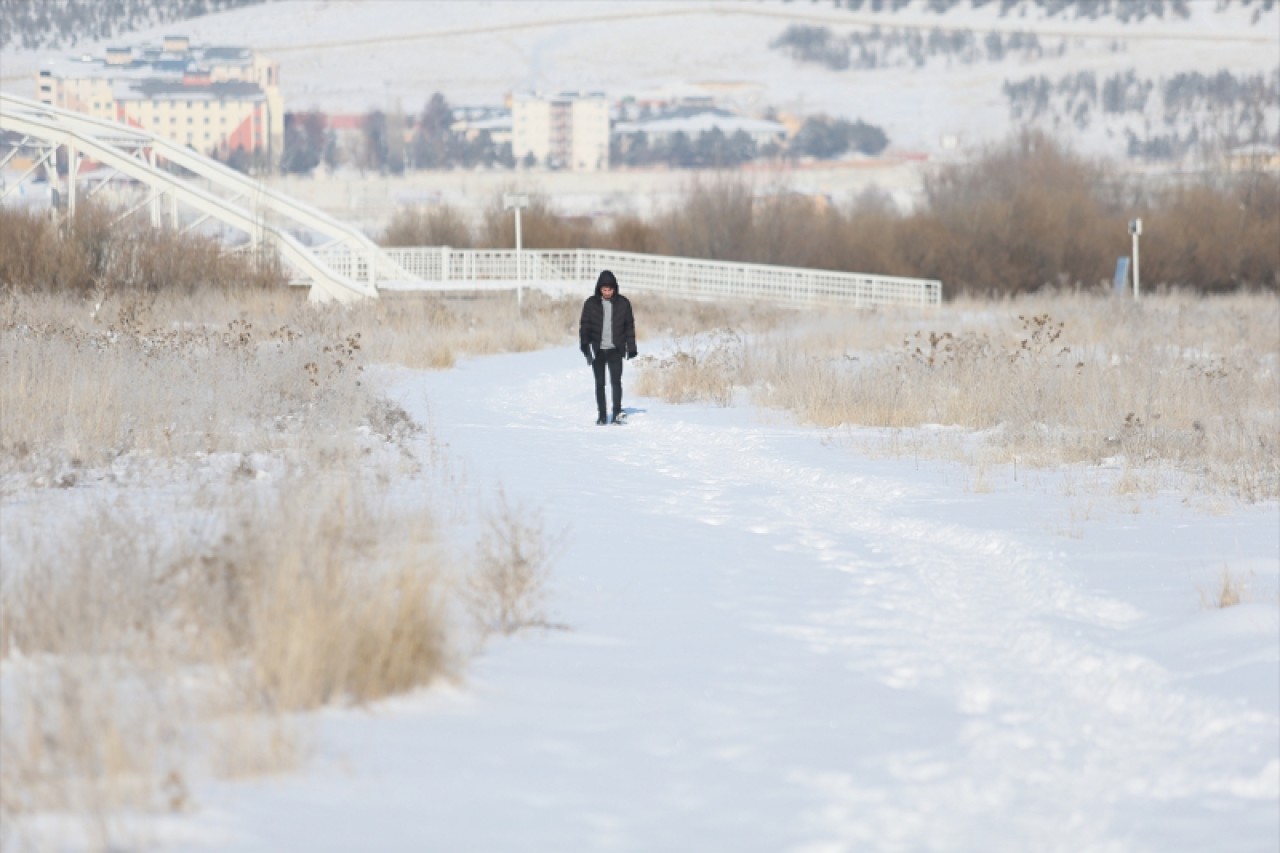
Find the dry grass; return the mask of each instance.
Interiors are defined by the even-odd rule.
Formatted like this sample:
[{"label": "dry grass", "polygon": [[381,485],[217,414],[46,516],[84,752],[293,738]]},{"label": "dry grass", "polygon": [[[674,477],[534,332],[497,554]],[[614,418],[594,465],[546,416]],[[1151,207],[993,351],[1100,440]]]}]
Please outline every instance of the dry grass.
[{"label": "dry grass", "polygon": [[[747,333],[757,333],[785,327],[808,315],[799,310],[741,300],[691,301],[647,294],[631,294],[638,314],[638,330],[642,338],[659,338],[686,339],[720,330],[731,329]],[[574,322],[575,340],[577,316],[575,308]]]},{"label": "dry grass", "polygon": [[304,710],[332,703],[363,703],[420,686],[459,670],[444,606],[446,594],[430,513],[414,515],[377,504],[354,473],[302,476],[279,487],[244,482],[219,493],[216,504],[168,505],[152,509],[97,511],[59,540],[42,539],[8,566],[0,600],[1,654],[8,663],[29,662],[8,676],[2,733],[5,809],[18,812],[55,808],[95,815],[121,808],[169,808],[164,782],[188,753],[204,751],[216,760],[215,772],[279,771],[297,764],[298,750],[288,731],[244,714]]},{"label": "dry grass", "polygon": [[0,804],[7,821],[46,811],[66,812],[82,820],[93,847],[110,849],[122,840],[111,818],[121,811],[182,811],[195,807],[189,781],[206,773],[233,778],[294,770],[305,759],[306,744],[280,714],[334,704],[366,703],[461,673],[460,639],[450,615],[455,575],[468,585],[464,604],[481,608],[484,631],[507,633],[529,626],[548,626],[544,601],[551,552],[538,519],[506,505],[488,521],[474,570],[448,566],[429,508],[411,511],[382,504],[362,471],[305,473],[315,460],[306,461],[284,482],[240,481],[185,500],[98,509],[57,539],[37,538],[7,561],[0,601],[0,661],[5,666],[0,725]]},{"label": "dry grass", "polygon": [[463,593],[465,601],[481,639],[496,634],[509,635],[526,628],[553,628],[545,609],[551,559],[557,543],[544,533],[541,517],[531,510],[518,511],[500,492],[497,505],[485,518],[485,531],[477,546],[476,568],[467,578]]},{"label": "dry grass", "polygon": [[157,582],[172,603],[160,611],[180,622],[182,631],[191,641],[189,654],[243,661],[250,665],[243,683],[247,697],[268,710],[304,710],[335,702],[365,703],[424,684],[454,668],[442,602],[444,596],[430,513],[410,514],[381,506],[353,471],[342,476],[308,476],[263,495],[243,494],[213,547],[163,569]]},{"label": "dry grass", "polygon": [[362,330],[368,346],[368,357],[375,362],[399,364],[415,368],[442,368],[452,366],[459,357],[507,352],[522,352],[564,342],[571,334],[575,335],[580,300],[554,299],[536,291],[525,292],[521,305],[511,293],[483,294],[465,298],[418,294],[408,295],[386,294],[376,301],[353,306],[343,320],[348,327]]},{"label": "dry grass", "polygon": [[1166,293],[1147,296],[1141,303],[1066,291],[991,302],[961,302],[922,314],[899,311],[844,312],[748,337],[739,357],[733,337],[703,339],[710,346],[695,357],[679,347],[674,358],[649,367],[639,387],[670,400],[724,400],[726,374],[763,404],[791,411],[802,421],[826,427],[845,425],[900,428],[939,424],[981,431],[984,460],[1039,465],[1086,463],[1114,465],[1126,470],[1123,487],[1143,492],[1162,487],[1171,477],[1189,491],[1231,494],[1250,501],[1280,496],[1280,302],[1271,294],[1247,293],[1205,298]]},{"label": "dry grass", "polygon": [[[199,307],[194,297],[120,297],[97,302],[65,296],[11,296],[0,301],[0,367],[6,378],[0,386],[0,473],[57,485],[74,485],[81,469],[100,467],[127,453],[169,458],[224,451],[272,450],[294,443],[301,428],[316,434],[354,429],[367,413],[368,397],[360,387],[362,367],[359,338],[324,328],[297,308],[290,321],[262,326],[244,316],[220,321],[162,320],[176,301]],[[216,316],[193,309],[187,316]]]},{"label": "dry grass", "polygon": [[92,834],[103,835],[105,815],[115,810],[155,807],[163,781],[178,750],[180,733],[171,705],[154,692],[162,679],[140,680],[136,672],[104,659],[60,658],[24,672],[5,675],[16,683],[6,691],[4,724],[0,734],[0,805],[7,816],[40,811],[67,811],[88,817]]},{"label": "dry grass", "polygon": [[228,251],[216,239],[151,228],[137,217],[120,218],[120,211],[88,202],[78,207],[75,218],[57,220],[44,213],[0,207],[0,292],[87,294],[107,287],[134,293],[157,293],[161,291],[192,293],[214,289],[241,295],[254,291],[282,286],[285,278],[278,261],[271,256]]},{"label": "dry grass", "polygon": [[[207,754],[211,772],[219,778],[232,780],[257,778],[298,770],[311,752],[312,746],[299,730],[297,720],[247,715],[227,715],[205,726],[208,740]],[[172,811],[183,811],[195,806],[184,787],[175,784],[182,776],[173,774],[164,778],[165,807]]]},{"label": "dry grass", "polygon": [[723,300],[708,302],[693,302],[647,295],[637,297],[637,311],[641,312],[642,328],[651,337],[667,338],[671,343],[662,353],[643,353],[635,363],[638,368],[635,389],[637,393],[679,403],[704,402],[725,406],[732,405],[735,388],[742,380],[746,349],[744,335],[767,333],[787,328],[807,316],[798,310],[739,300]]},{"label": "dry grass", "polygon": [[[524,316],[484,306],[378,303],[355,310],[311,307],[293,291],[142,292],[101,287],[88,293],[8,291],[0,300],[0,468],[4,492],[49,507],[38,526],[15,525],[6,515],[4,571],[0,586],[0,804],[5,824],[55,810],[79,818],[86,845],[104,850],[134,843],[117,818],[121,811],[193,809],[192,780],[207,773],[234,777],[292,770],[305,758],[305,746],[284,712],[372,701],[462,672],[456,579],[472,568],[445,557],[431,506],[381,499],[391,478],[423,470],[415,458],[420,442],[437,449],[405,410],[380,395],[364,366],[372,349],[380,360],[416,361],[418,340],[434,338],[465,353],[534,346],[565,337],[565,306],[528,306]],[[522,623],[538,622],[548,566],[540,529],[511,512],[486,552],[484,571],[500,570],[504,554],[535,570],[540,585],[506,589],[504,606]],[[422,319],[444,310],[448,320]]]},{"label": "dry grass", "polygon": [[[581,295],[554,298],[535,290],[526,291],[521,305],[511,293],[478,294],[471,296],[404,295],[384,294],[380,299],[343,310],[341,329],[360,332],[365,358],[374,363],[398,364],[414,368],[449,368],[461,357],[510,352],[523,352],[576,341],[582,301],[592,293],[593,282],[583,282]],[[708,329],[732,325],[738,328],[765,329],[774,327],[794,311],[747,303],[695,303],[631,292],[641,316],[638,331],[641,342],[660,336],[681,335],[691,336]]]},{"label": "dry grass", "polygon": [[1224,564],[1217,587],[1211,594],[1201,593],[1202,604],[1207,608],[1218,609],[1224,609],[1241,604],[1245,600],[1246,592],[1246,585],[1243,579],[1232,573]]},{"label": "dry grass", "polygon": [[[461,356],[530,350],[575,339],[581,301],[528,293],[521,308],[510,294],[464,299],[393,296],[352,307],[316,307],[306,304],[305,294],[282,287],[276,291],[229,292],[216,289],[198,294],[101,289],[87,294],[10,292],[0,297],[0,412],[0,492],[29,485],[70,486],[124,455],[173,460],[199,453],[274,451],[290,448],[303,436],[312,443],[327,435],[344,435],[364,423],[376,428],[388,415],[368,386],[365,365],[373,363],[435,368],[449,367]],[[341,453],[342,438],[328,452]]]},{"label": "dry grass", "polygon": [[685,338],[676,338],[671,353],[658,357],[646,357],[641,363],[642,370],[635,386],[636,392],[644,396],[653,396],[675,403],[705,402],[724,407],[732,405],[736,386],[740,383],[744,361],[744,341],[734,329],[727,328]]}]

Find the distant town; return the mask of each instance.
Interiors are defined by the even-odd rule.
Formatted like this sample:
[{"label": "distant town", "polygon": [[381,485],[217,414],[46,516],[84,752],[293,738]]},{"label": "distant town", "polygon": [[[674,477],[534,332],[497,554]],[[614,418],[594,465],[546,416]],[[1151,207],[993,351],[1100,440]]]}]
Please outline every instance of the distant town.
[{"label": "distant town", "polygon": [[613,96],[600,92],[513,92],[499,105],[454,105],[443,92],[426,93],[420,109],[404,112],[384,110],[340,114],[289,109],[280,92],[280,64],[246,47],[193,44],[187,36],[171,35],[158,44],[113,45],[103,53],[45,61],[37,75],[36,96],[41,102],[148,129],[246,172],[300,174],[349,168],[386,175],[429,169],[481,169],[596,171],[634,167],[729,168],[762,159],[823,159],[879,155],[890,143],[885,133],[873,124],[823,116],[796,117],[769,110],[761,115],[738,115],[704,94],[684,92]]}]

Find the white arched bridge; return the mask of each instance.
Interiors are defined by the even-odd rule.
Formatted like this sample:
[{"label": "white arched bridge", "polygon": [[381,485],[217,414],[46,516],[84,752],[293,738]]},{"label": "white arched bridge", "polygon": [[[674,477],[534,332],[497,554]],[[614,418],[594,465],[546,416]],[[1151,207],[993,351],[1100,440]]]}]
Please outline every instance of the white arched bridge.
[{"label": "white arched bridge", "polygon": [[[31,153],[28,168],[15,179],[0,182],[0,203],[26,183],[42,177],[63,194],[68,212],[74,214],[78,195],[93,195],[112,182],[104,179],[82,187],[80,168],[83,157],[109,167],[112,178],[130,182],[135,202],[120,213],[122,217],[148,212],[153,226],[192,230],[213,221],[247,245],[273,248],[315,300],[349,301],[377,296],[380,290],[466,291],[533,287],[554,290],[593,281],[599,269],[612,269],[631,291],[652,292],[692,299],[745,298],[795,305],[939,304],[942,294],[940,281],[595,250],[463,250],[446,247],[394,249],[380,247],[358,229],[273,190],[250,177],[143,128],[114,123],[15,96],[0,94],[0,130],[9,134],[10,151],[0,158],[0,170],[25,151]],[[58,174],[58,151],[65,151],[65,175]]]}]

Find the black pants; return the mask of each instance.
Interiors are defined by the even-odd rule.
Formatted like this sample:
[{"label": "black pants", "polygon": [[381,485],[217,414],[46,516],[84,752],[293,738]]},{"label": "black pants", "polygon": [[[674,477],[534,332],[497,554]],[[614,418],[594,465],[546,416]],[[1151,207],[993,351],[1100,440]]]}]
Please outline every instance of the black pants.
[{"label": "black pants", "polygon": [[606,417],[605,374],[606,365],[608,366],[612,395],[613,413],[618,415],[622,410],[622,388],[623,354],[621,349],[615,348],[601,351],[592,366],[595,378],[595,388],[598,413],[601,418]]}]

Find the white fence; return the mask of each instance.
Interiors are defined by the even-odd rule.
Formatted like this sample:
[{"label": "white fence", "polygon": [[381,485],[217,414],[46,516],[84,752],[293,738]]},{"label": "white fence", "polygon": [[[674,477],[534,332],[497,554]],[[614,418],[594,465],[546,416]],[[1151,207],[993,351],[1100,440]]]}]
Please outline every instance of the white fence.
[{"label": "white fence", "polygon": [[[583,293],[589,293],[600,270],[613,270],[623,292],[648,292],[707,301],[727,297],[774,302],[797,306],[832,303],[866,306],[881,304],[933,305],[941,303],[941,281],[752,264],[733,263],[602,250],[477,250],[434,247],[384,249],[386,256],[422,283],[382,282],[380,286],[396,289],[458,290],[525,287],[563,289],[568,285],[579,285]],[[320,251],[319,256],[337,272],[359,281],[368,280],[367,258],[347,251]]]}]

